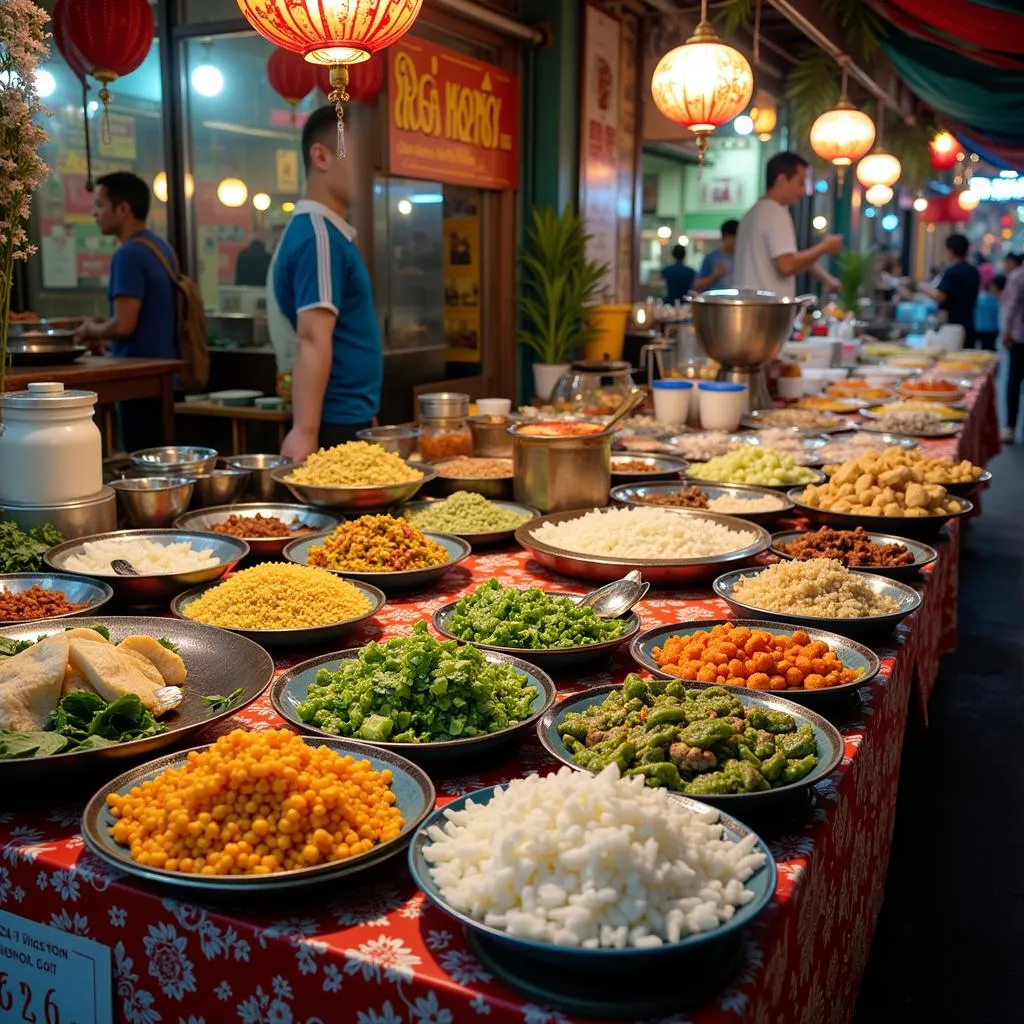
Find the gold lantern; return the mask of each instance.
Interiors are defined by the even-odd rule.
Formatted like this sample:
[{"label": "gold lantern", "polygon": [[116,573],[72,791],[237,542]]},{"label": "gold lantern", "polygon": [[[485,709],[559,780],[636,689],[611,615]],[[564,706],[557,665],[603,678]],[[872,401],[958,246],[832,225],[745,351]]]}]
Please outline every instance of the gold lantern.
[{"label": "gold lantern", "polygon": [[846,92],[847,69],[844,61],[843,66],[841,96],[836,106],[819,116],[812,125],[810,132],[810,144],[816,155],[836,166],[840,182],[844,169],[869,152],[875,139],[875,125],[868,115],[851,105]]},{"label": "gold lantern", "polygon": [[892,188],[887,185],[879,183],[867,188],[865,192],[865,199],[872,205],[878,207],[886,205],[893,199],[894,193]]},{"label": "gold lantern", "polygon": [[777,105],[774,97],[763,90],[759,89],[754,99],[754,103],[750,113],[754,131],[761,142],[768,142],[777,124]]}]

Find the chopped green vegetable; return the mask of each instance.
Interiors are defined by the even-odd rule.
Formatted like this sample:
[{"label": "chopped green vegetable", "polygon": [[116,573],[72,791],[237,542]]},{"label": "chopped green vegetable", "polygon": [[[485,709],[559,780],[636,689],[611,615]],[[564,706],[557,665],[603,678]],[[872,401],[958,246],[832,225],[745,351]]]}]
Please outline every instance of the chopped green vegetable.
[{"label": "chopped green vegetable", "polygon": [[626,627],[622,619],[602,620],[591,610],[566,597],[551,595],[538,588],[523,590],[503,587],[497,580],[491,579],[457,602],[446,626],[447,631],[461,640],[508,648],[543,650],[565,649],[606,642],[620,637]]},{"label": "chopped green vegetable", "polygon": [[204,705],[217,710],[223,710],[238,702],[245,692],[243,687],[239,687],[226,696],[216,695],[200,696],[200,702]]},{"label": "chopped green vegetable", "polygon": [[422,530],[456,533],[490,533],[513,529],[532,518],[532,514],[518,512],[494,504],[478,493],[457,491],[444,500],[431,503],[421,510],[415,511],[405,510],[403,514],[417,527]]},{"label": "chopped green vegetable", "polygon": [[343,661],[336,673],[321,668],[297,710],[300,720],[333,734],[377,742],[408,743],[434,742],[488,735],[510,727],[530,717],[537,693],[527,677],[506,663],[489,663],[479,650],[450,641],[438,642],[429,634],[425,621],[416,624],[411,635],[368,645],[354,659]]},{"label": "chopped green vegetable", "polygon": [[63,537],[52,524],[45,524],[39,527],[34,527],[24,532],[19,529],[15,523],[8,521],[0,522],[0,572],[6,573],[19,572],[36,572],[44,568],[43,555],[50,548],[63,541]]},{"label": "chopped green vegetable", "polygon": [[179,647],[167,637],[162,637],[157,640],[160,645],[174,653],[180,653]]},{"label": "chopped green vegetable", "polygon": [[18,641],[5,637],[0,637],[0,656],[6,657],[13,656],[25,650],[34,645],[39,640],[33,641]]}]

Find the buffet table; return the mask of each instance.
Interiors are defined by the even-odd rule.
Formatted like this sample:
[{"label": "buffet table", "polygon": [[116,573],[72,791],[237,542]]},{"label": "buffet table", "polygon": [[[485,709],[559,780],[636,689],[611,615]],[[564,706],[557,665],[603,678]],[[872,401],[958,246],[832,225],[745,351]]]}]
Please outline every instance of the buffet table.
[{"label": "buffet table", "polygon": [[[111,951],[118,1020],[138,1024],[212,1024],[236,1019],[248,1024],[339,1022],[358,1024],[449,1024],[478,1020],[554,1024],[586,1019],[550,1009],[507,988],[475,957],[460,926],[424,901],[398,858],[349,883],[280,897],[278,902],[240,905],[183,903],[182,896],[127,880],[84,851],[77,830],[82,804],[54,800],[46,811],[0,811],[0,909],[105,944]],[[698,1006],[689,1005],[692,980],[682,976],[667,980],[679,993],[678,1022],[845,1022],[851,1017],[884,891],[904,734],[912,692],[922,712],[934,685],[941,653],[955,645],[958,537],[954,529],[938,541],[939,557],[922,583],[923,604],[880,653],[882,674],[860,691],[862,701],[839,722],[846,750],[840,767],[816,786],[814,804],[790,822],[757,823],[775,855],[780,879],[774,902],[748,932],[734,980]],[[345,646],[408,631],[417,620],[493,575],[506,585],[580,591],[587,589],[541,570],[520,550],[472,556],[424,595],[397,596]],[[980,464],[997,451],[991,375],[981,378],[971,397],[973,408],[959,439],[927,445],[934,454],[967,456]],[[435,781],[440,801],[532,771],[550,771],[555,764],[535,741],[528,741],[511,760]],[[728,615],[727,605],[699,591],[659,592],[639,606],[644,626]],[[284,725],[265,696],[203,739],[237,726],[260,731]],[[584,679],[555,677],[563,694],[624,678],[633,665],[622,649],[608,670]],[[282,670],[318,652],[277,659]]]}]

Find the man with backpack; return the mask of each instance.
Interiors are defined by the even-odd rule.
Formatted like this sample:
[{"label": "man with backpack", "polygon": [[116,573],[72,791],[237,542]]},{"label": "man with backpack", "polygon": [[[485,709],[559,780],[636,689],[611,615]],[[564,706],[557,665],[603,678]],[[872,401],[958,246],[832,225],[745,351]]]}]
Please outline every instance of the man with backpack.
[{"label": "man with backpack", "polygon": [[[131,172],[116,172],[98,178],[94,195],[94,216],[102,234],[116,237],[121,245],[112,257],[108,290],[109,318],[93,317],[80,326],[75,338],[98,351],[108,341],[111,356],[185,360],[180,382],[185,389],[202,387],[209,372],[205,317],[201,299],[194,282],[180,274],[174,252],[169,245],[146,227],[151,198],[147,184]],[[117,402],[117,411],[122,447],[128,452],[164,444],[161,416],[156,415],[150,398]]]}]

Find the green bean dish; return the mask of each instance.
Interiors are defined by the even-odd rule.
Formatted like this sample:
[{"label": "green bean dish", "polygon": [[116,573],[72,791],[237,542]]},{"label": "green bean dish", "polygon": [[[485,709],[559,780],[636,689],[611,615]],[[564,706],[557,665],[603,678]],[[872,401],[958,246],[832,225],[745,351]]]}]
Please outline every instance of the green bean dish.
[{"label": "green bean dish", "polygon": [[688,690],[677,680],[647,680],[630,673],[621,689],[610,694],[601,704],[567,714],[557,730],[577,766],[597,773],[614,762],[625,776],[644,775],[648,786],[659,786],[695,796],[755,793],[793,784],[808,775],[818,763],[816,739],[810,724],[798,725],[792,716],[778,710],[746,705],[721,686]]}]

